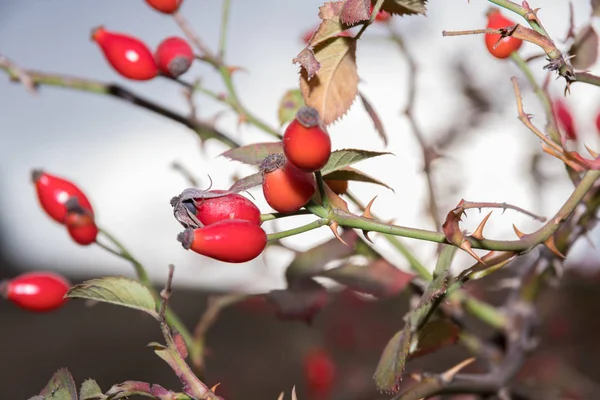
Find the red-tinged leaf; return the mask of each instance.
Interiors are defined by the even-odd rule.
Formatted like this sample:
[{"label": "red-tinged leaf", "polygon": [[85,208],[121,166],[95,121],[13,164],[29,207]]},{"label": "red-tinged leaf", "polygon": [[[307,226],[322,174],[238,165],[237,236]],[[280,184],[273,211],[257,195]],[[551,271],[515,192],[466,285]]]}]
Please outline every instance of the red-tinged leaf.
[{"label": "red-tinged leaf", "polygon": [[[312,79],[321,67],[321,65],[317,59],[314,52],[312,48],[308,47],[300,52],[293,60],[293,64],[298,64],[301,66],[303,79],[305,79],[308,81]],[[305,98],[304,93],[303,96]]]},{"label": "red-tinged leaf", "polygon": [[283,153],[282,142],[267,142],[265,143],[256,143],[249,145],[238,147],[227,151],[219,155],[232,160],[237,161],[250,165],[259,165],[269,154]]},{"label": "red-tinged leaf", "polygon": [[426,355],[443,347],[454,344],[457,342],[460,332],[460,328],[450,320],[446,319],[438,319],[428,323],[417,333],[413,336],[410,355],[410,358],[414,358]]},{"label": "red-tinged leaf", "polygon": [[[328,201],[332,208],[342,210],[348,213],[350,213],[348,206],[346,201],[344,200],[337,194],[327,185],[325,183],[324,188],[325,194]],[[321,203],[320,194],[318,191],[315,194],[316,201]]]},{"label": "red-tinged leaf", "polygon": [[371,4],[369,0],[346,0],[341,11],[340,16],[340,21],[345,24],[352,25],[358,22],[365,21],[370,18],[370,14],[369,9]]},{"label": "red-tinged leaf", "polygon": [[553,101],[553,110],[555,114],[557,121],[559,125],[564,131],[568,139],[575,140],[577,139],[577,132],[574,119],[571,111],[569,107],[566,102],[559,98]]},{"label": "red-tinged leaf", "polygon": [[237,181],[230,187],[229,191],[234,192],[240,192],[245,191],[262,184],[263,178],[259,172],[254,174],[250,175]]},{"label": "red-tinged leaf", "polygon": [[388,343],[383,352],[374,375],[374,379],[379,390],[388,393],[396,393],[399,389],[400,384],[410,348],[412,334],[408,325],[405,325],[404,329],[396,333]]},{"label": "red-tinged leaf", "polygon": [[112,386],[110,390],[106,393],[109,399],[126,399],[132,396],[152,397],[161,400],[167,400],[186,399],[190,397],[182,393],[174,393],[157,384],[151,384],[146,382],[136,381],[125,381],[125,382],[118,384]]},{"label": "red-tinged leaf", "polygon": [[358,91],[358,83],[359,79],[356,64],[356,39],[347,37],[337,37],[319,45],[314,50],[314,58],[320,64],[320,68],[314,69],[303,67],[300,74],[300,87],[306,104],[316,109],[325,125],[329,125],[337,120],[347,112],[353,103]]},{"label": "red-tinged leaf", "polygon": [[327,174],[323,178],[327,180],[342,180],[363,182],[376,184],[387,188],[394,191],[390,186],[381,181],[363,172],[358,170],[351,167],[344,167],[343,169],[337,170]]},{"label": "red-tinged leaf", "polygon": [[355,291],[372,295],[381,298],[386,298],[394,296],[399,293],[411,282],[415,275],[401,271],[384,259],[378,259],[365,266],[351,264],[347,264],[337,268],[331,269],[321,273],[321,276],[329,278]]},{"label": "red-tinged leaf", "polygon": [[49,381],[44,389],[40,392],[40,396],[43,396],[44,399],[77,400],[78,398],[77,389],[72,376],[66,368],[62,368],[55,373]]},{"label": "red-tinged leaf", "polygon": [[284,320],[301,320],[310,324],[317,312],[321,310],[327,303],[328,295],[327,290],[317,282],[311,279],[307,279],[300,281],[296,281],[288,289],[282,290],[273,290],[267,294],[268,299],[272,300],[277,307],[277,316]]},{"label": "red-tinged leaf", "polygon": [[328,161],[321,171],[324,176],[329,174],[335,171],[343,169],[351,165],[364,160],[384,155],[393,154],[389,152],[379,152],[356,149],[341,149],[332,152]]},{"label": "red-tinged leaf", "polygon": [[[386,11],[393,14],[405,15],[418,14],[426,14],[426,6],[427,0],[384,0],[381,10]],[[374,6],[376,4],[377,0],[371,0],[371,2]]]},{"label": "red-tinged leaf", "polygon": [[442,230],[448,242],[456,246],[461,246],[465,239],[464,235],[460,228],[459,223],[465,210],[461,206],[463,202],[462,199],[455,209],[451,210],[447,215],[446,219],[442,226]]},{"label": "red-tinged leaf", "polygon": [[598,56],[598,51],[599,41],[598,36],[594,29],[591,25],[587,25],[579,30],[575,38],[574,42],[569,50],[570,55],[574,56],[571,60],[572,66],[576,69],[584,70],[588,69],[595,64]]},{"label": "red-tinged leaf", "polygon": [[279,105],[278,114],[278,118],[281,125],[291,121],[295,118],[296,114],[300,108],[304,107],[305,105],[302,95],[299,89],[291,89],[286,92],[282,98]]},{"label": "red-tinged leaf", "polygon": [[360,91],[359,95],[363,105],[369,116],[373,122],[376,130],[383,142],[386,147],[388,143],[388,140],[386,132],[379,116],[374,108],[366,98]]},{"label": "red-tinged leaf", "polygon": [[350,26],[343,23],[340,19],[340,15],[343,10],[345,2],[327,2],[319,8],[319,16],[321,22],[309,42],[309,46],[313,47],[313,48],[328,41],[333,38],[341,36]]},{"label": "red-tinged leaf", "polygon": [[286,278],[289,284],[293,286],[293,282],[301,280],[320,274],[328,263],[332,261],[345,259],[354,253],[355,245],[357,244],[358,236],[354,230],[347,230],[342,233],[341,237],[348,245],[348,247],[335,238],[328,241],[303,252],[297,254],[293,261],[286,269]]},{"label": "red-tinged leaf", "polygon": [[183,337],[180,332],[174,331],[172,336],[178,352],[182,359],[186,359],[188,356],[188,351],[187,346]]}]

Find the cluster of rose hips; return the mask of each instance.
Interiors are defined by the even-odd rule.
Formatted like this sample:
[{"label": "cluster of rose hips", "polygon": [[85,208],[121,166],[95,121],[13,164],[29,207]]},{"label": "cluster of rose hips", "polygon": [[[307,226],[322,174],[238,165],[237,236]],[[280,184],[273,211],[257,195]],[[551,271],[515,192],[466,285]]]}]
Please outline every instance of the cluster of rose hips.
[{"label": "cluster of rose hips", "polygon": [[[137,38],[125,34],[109,31],[99,26],[92,32],[92,38],[100,47],[110,65],[122,76],[134,80],[150,80],[161,74],[170,78],[176,78],[188,71],[194,61],[194,55],[191,47],[184,39],[177,37],[170,37],[163,40],[153,54],[147,45]],[[180,6],[182,0],[146,0],[148,4],[155,9],[164,13],[174,13]]]},{"label": "cluster of rose hips", "polygon": [[[194,194],[183,193],[173,199],[171,203],[175,210],[176,217],[187,229],[177,237],[185,248],[221,261],[236,263],[249,261],[260,255],[266,246],[267,237],[261,226],[261,215],[259,209],[248,199],[236,193],[215,190],[206,192],[193,190]],[[331,152],[331,140],[316,110],[310,107],[303,107],[297,113],[295,118],[285,130],[282,141],[283,153],[272,154],[266,157],[259,166],[262,176],[262,190],[266,201],[275,211],[287,214],[296,212],[309,202],[315,193],[317,185],[314,172],[321,170],[328,162]],[[339,194],[347,189],[347,182],[329,181]]]}]

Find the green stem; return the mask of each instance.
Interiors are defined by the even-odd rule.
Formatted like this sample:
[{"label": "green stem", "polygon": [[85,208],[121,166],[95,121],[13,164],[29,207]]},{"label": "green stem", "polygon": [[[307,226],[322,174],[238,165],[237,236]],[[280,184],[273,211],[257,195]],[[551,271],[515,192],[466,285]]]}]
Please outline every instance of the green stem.
[{"label": "green stem", "polygon": [[549,35],[539,20],[535,19],[525,18],[530,11],[516,3],[509,0],[488,0],[489,2],[497,5],[518,14],[527,20],[532,29],[544,36],[549,38]]},{"label": "green stem", "polygon": [[229,19],[230,4],[230,0],[224,0],[222,15],[220,35],[218,56],[220,60],[224,59],[225,52],[227,40],[228,25]]},{"label": "green stem", "polygon": [[[99,242],[96,242],[100,247],[121,258],[131,263],[140,282],[146,286],[158,303],[161,299],[161,298],[158,292],[154,287],[151,282],[147,272],[141,263],[135,258],[129,252],[122,243],[104,229],[99,228],[99,232],[109,240],[118,250],[118,252]],[[169,326],[177,330],[182,336],[189,349],[193,345],[193,340],[191,334],[185,325],[173,311],[168,307],[165,314],[165,318]]]},{"label": "green stem", "polygon": [[261,214],[261,222],[263,222],[270,221],[282,218],[295,216],[300,215],[304,215],[311,214],[311,212],[305,209],[301,209],[294,213],[277,213]]},{"label": "green stem", "polygon": [[284,231],[274,233],[267,235],[269,241],[278,240],[287,237],[292,236],[312,230],[316,229],[329,224],[329,220],[325,218],[321,218],[308,224],[295,228]]},{"label": "green stem", "polygon": [[600,76],[598,76],[585,72],[576,72],[575,75],[576,81],[579,82],[585,83],[597,86],[600,86]]}]

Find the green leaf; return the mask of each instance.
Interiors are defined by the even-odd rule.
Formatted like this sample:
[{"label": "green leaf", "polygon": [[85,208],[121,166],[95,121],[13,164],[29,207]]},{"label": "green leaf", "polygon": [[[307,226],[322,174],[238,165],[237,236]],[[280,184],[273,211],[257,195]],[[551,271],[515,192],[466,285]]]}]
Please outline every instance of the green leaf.
[{"label": "green leaf", "polygon": [[[426,14],[426,6],[427,0],[384,0],[381,10],[394,14],[404,15],[417,14]],[[377,0],[371,0],[371,1],[374,6]]]},{"label": "green leaf", "polygon": [[409,316],[409,321],[413,332],[417,331],[426,322],[437,303],[446,292],[448,288],[450,273],[446,270],[439,275],[432,281],[429,284],[416,308]]},{"label": "green leaf", "polygon": [[271,154],[279,153],[283,153],[282,142],[268,142],[264,143],[256,143],[231,149],[219,155],[224,157],[250,165],[259,165],[264,158]]},{"label": "green leaf", "polygon": [[348,257],[354,253],[354,247],[357,241],[358,236],[354,230],[349,229],[344,231],[341,236],[348,245],[343,244],[336,238],[331,239],[306,251],[297,254],[286,270],[286,278],[289,283],[311,277],[322,272],[326,264],[332,261],[344,259]]},{"label": "green leaf", "polygon": [[92,379],[88,379],[83,382],[80,389],[80,400],[102,400],[106,398],[96,381]]},{"label": "green leaf", "polygon": [[410,348],[412,334],[407,323],[402,330],[396,333],[388,343],[385,348],[380,359],[374,375],[374,379],[379,390],[388,393],[396,393],[399,389],[400,384]]},{"label": "green leaf", "polygon": [[384,155],[393,154],[389,152],[379,152],[355,149],[340,149],[332,152],[328,161],[321,171],[324,176],[332,172],[343,169],[351,165],[364,160]]},{"label": "green leaf", "polygon": [[370,176],[363,172],[358,170],[351,167],[343,167],[345,168],[336,171],[330,172],[322,178],[329,180],[341,180],[356,181],[376,184],[387,188],[394,191],[391,187],[379,180]]},{"label": "green leaf", "polygon": [[285,93],[280,102],[278,112],[278,118],[281,125],[283,125],[288,122],[294,119],[298,110],[305,105],[302,95],[301,91],[298,89],[290,89]]},{"label": "green leaf", "polygon": [[71,375],[66,368],[62,368],[55,373],[46,386],[40,393],[44,400],[77,400],[78,398],[75,383]]},{"label": "green leaf", "polygon": [[104,277],[106,278],[93,279],[72,287],[66,295],[70,298],[80,298],[87,299],[114,304],[143,311],[158,319],[157,307],[155,299],[148,289],[144,285],[137,281],[132,279],[121,277]]},{"label": "green leaf", "polygon": [[369,294],[381,298],[391,297],[396,295],[402,291],[413,279],[414,275],[400,270],[384,259],[378,259],[365,266],[350,264],[346,264],[340,267],[328,270],[320,274],[320,275],[334,280],[339,283],[344,285],[355,291]]}]

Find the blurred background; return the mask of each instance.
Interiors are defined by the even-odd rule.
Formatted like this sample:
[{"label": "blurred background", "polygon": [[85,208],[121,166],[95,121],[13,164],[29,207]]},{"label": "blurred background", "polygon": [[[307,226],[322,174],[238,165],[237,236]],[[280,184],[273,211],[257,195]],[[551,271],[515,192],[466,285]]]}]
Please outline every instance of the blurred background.
[{"label": "blurred background", "polygon": [[[74,282],[106,275],[134,276],[130,265],[95,246],[79,247],[40,210],[29,175],[33,167],[73,180],[86,191],[94,206],[98,223],[121,240],[146,267],[157,284],[165,283],[168,263],[176,264],[174,307],[191,327],[205,307],[206,292],[230,290],[258,293],[285,287],[283,273],[295,253],[270,247],[261,258],[243,265],[225,265],[183,250],[175,238],[182,228],[173,218],[169,200],[190,185],[171,165],[176,161],[191,171],[204,187],[229,188],[233,177],[251,174],[251,169],[217,156],[228,148],[213,140],[202,146],[193,131],[161,116],[105,96],[43,86],[36,96],[0,77],[0,280],[30,270],[51,270],[65,274]],[[441,218],[463,198],[474,201],[507,202],[550,217],[569,195],[571,186],[560,163],[546,155],[539,159],[539,141],[518,122],[510,77],[521,73],[510,63],[494,59],[487,53],[481,36],[442,37],[441,31],[484,28],[487,1],[431,0],[427,16],[393,18],[393,23],[418,64],[415,117],[428,141],[442,143],[444,157],[433,164]],[[363,302],[339,294],[311,324],[278,321],[263,305],[228,309],[210,333],[209,384],[221,382],[224,398],[272,398],[296,385],[303,394],[302,360],[308,351],[317,347],[328,347],[346,381],[361,382],[355,387],[340,384],[333,399],[377,398],[371,376],[384,345],[402,323],[407,295],[383,302]],[[68,366],[78,382],[94,376],[105,391],[112,383],[137,379],[178,387],[167,367],[143,346],[160,336],[155,321],[128,310],[102,305],[90,308],[75,301],[54,314],[30,315],[0,301],[0,349],[4,362],[0,363],[0,399],[24,399],[38,392],[56,369]],[[91,78],[116,83],[186,115],[190,110],[181,87],[165,79],[142,83],[123,80],[108,65],[90,38],[90,30],[98,25],[138,37],[154,48],[165,36],[182,35],[172,19],[147,7],[144,1],[5,1],[0,2],[0,53],[24,68]],[[351,182],[350,189],[364,204],[377,195],[374,212],[401,225],[431,229],[421,151],[401,111],[406,103],[410,76],[405,59],[382,26],[374,26],[359,41],[357,59],[362,91],[377,110],[390,139],[385,148],[363,108],[356,101],[346,117],[329,128],[334,149],[357,148],[391,152],[395,155],[365,161],[356,166],[396,189]],[[304,45],[300,37],[318,24],[317,10],[323,1],[232,1],[226,62],[244,68],[233,76],[243,105],[272,126],[278,126],[277,110],[282,94],[298,85],[298,67],[291,62]],[[543,330],[548,357],[568,367],[579,387],[594,391],[600,375],[592,362],[599,354],[593,337],[598,331],[585,315],[600,302],[595,287],[598,271],[597,234],[580,241],[569,256],[567,279],[543,299],[544,321],[556,330]],[[600,108],[600,99],[594,87],[575,84],[567,101],[575,117],[580,140],[572,145],[600,150],[594,119]],[[200,117],[209,119],[218,113],[217,127],[245,144],[273,139],[249,125],[237,125],[237,116],[217,102],[197,94],[196,103]],[[214,50],[218,41],[222,0],[187,0],[180,11]],[[529,1],[532,7],[542,6],[539,16],[560,47],[569,27],[569,1]],[[494,213],[485,231],[490,238],[513,238],[512,224],[529,233],[538,223],[509,211]],[[331,232],[324,228],[282,241],[293,250],[305,250],[330,238]],[[218,92],[225,90],[218,76],[208,67],[198,64],[183,77],[190,81],[199,76],[203,85]],[[376,234],[374,247],[398,268],[407,269],[407,262]],[[436,245],[407,240],[417,256],[433,269]],[[520,79],[527,111],[541,117],[533,121],[543,126],[542,110],[524,79]],[[573,8],[576,28],[589,23],[589,1],[576,1]],[[264,225],[269,232],[291,228],[312,220],[308,216]],[[332,332],[358,332],[354,343],[343,345]],[[458,349],[443,356],[448,367],[463,359]],[[531,64],[540,83],[545,77],[541,58]],[[263,212],[270,211],[259,190],[250,191]],[[563,81],[550,82],[550,94],[562,97]],[[462,226],[471,230],[481,219],[474,211]],[[459,270],[471,264],[461,253],[454,264]],[[525,57],[539,52],[527,43],[521,50]],[[426,368],[427,357],[410,367]],[[493,287],[497,277],[484,284]]]}]

